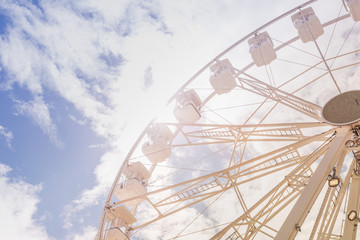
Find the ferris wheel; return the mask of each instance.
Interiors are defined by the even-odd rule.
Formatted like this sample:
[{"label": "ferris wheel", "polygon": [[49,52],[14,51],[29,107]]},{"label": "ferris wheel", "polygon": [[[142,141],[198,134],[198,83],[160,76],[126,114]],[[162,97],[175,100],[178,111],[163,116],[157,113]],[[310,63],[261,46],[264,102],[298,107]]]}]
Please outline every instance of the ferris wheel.
[{"label": "ferris wheel", "polygon": [[285,13],[240,39],[202,68],[175,93],[162,113],[148,125],[135,143],[121,166],[108,195],[95,239],[117,240],[134,239],[328,239],[356,239],[360,207],[360,43],[360,0],[311,0]]}]

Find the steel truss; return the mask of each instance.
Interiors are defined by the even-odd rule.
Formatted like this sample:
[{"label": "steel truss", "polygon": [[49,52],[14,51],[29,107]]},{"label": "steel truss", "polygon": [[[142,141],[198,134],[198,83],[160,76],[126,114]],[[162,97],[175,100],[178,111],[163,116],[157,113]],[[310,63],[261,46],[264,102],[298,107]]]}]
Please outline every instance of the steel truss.
[{"label": "steel truss", "polygon": [[[355,80],[349,88],[350,75],[354,75],[360,62],[358,57],[360,49],[353,47],[349,49],[345,47],[356,25],[350,25],[351,15],[343,9],[343,1],[338,1],[340,10],[321,25],[328,33],[326,42],[312,35],[313,41],[304,46],[296,35],[279,42],[274,48],[279,59],[258,69],[253,61],[233,67],[232,71],[236,86],[225,100],[213,90],[203,92],[198,109],[202,119],[194,123],[188,123],[158,119],[150,122],[133,146],[120,168],[108,194],[96,239],[153,239],[144,232],[176,220],[187,209],[191,209],[197,214],[189,215],[189,219],[177,229],[168,229],[169,235],[160,235],[164,239],[274,239],[279,240],[300,238],[315,239],[356,239],[360,207],[360,121],[355,121],[350,124],[334,124],[324,120],[322,113],[324,102],[322,98],[329,98],[360,86]],[[239,49],[250,38],[270,29],[275,24],[306,8],[326,1],[311,0],[283,14],[244,37],[213,59],[183,85],[169,101],[170,105],[175,103],[176,97],[190,89],[206,89],[202,80],[212,65],[232,56],[233,49]],[[130,165],[137,162],[143,163],[151,176],[138,182],[146,189],[145,193],[119,199],[115,196],[116,190],[131,181],[126,172]],[[171,148],[171,158],[149,163],[148,155],[142,152],[142,145],[166,137],[159,135],[151,135],[160,125],[162,129],[169,129],[173,135],[168,134],[166,140]],[[283,78],[281,74],[274,77],[273,71],[277,68],[276,61],[298,66],[300,70]],[[220,202],[224,208],[231,207],[235,210],[222,222],[210,214],[210,209]],[[331,47],[322,48],[321,44],[331,46],[337,27],[343,23],[349,28],[342,32],[335,55],[331,53]],[[305,55],[305,63],[285,60],[289,48]],[[205,227],[196,228],[197,219],[205,216],[213,223]],[[122,238],[107,238],[110,231],[116,227],[122,234]],[[129,210],[126,216],[108,217],[121,208]],[[229,196],[235,200],[226,206]],[[331,180],[338,180],[338,184],[331,186]],[[158,149],[155,155],[169,149]],[[257,185],[266,187],[257,190]],[[314,90],[313,86],[322,87]],[[241,103],[241,108],[234,103]]]}]

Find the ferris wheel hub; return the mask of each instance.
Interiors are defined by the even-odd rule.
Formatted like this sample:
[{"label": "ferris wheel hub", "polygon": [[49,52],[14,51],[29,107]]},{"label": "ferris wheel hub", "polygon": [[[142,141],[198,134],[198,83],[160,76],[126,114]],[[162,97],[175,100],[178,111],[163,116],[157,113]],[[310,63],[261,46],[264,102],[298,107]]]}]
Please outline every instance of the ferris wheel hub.
[{"label": "ferris wheel hub", "polygon": [[322,110],[322,116],[325,121],[333,125],[339,125],[337,126],[348,125],[360,121],[360,90],[356,90],[352,91],[349,91],[338,95],[329,100],[325,105]]}]

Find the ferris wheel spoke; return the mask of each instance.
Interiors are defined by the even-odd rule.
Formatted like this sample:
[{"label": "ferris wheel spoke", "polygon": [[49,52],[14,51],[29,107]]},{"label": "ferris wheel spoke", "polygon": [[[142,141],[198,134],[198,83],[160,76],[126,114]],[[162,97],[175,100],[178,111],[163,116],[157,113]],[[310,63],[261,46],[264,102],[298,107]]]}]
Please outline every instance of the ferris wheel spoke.
[{"label": "ferris wheel spoke", "polygon": [[[307,115],[317,120],[322,121],[321,114],[321,107],[313,103],[307,101],[290,93],[284,91],[269,85],[255,78],[244,72],[237,71],[237,78],[240,84],[239,87],[269,99],[279,102],[297,111]],[[246,78],[240,76],[244,75]]]},{"label": "ferris wheel spoke", "polygon": [[[310,0],[288,11],[245,36],[214,58],[181,86],[171,98],[161,115],[152,120],[134,144],[121,167],[110,190],[104,209],[96,240],[160,238],[164,239],[193,238],[230,239],[311,239],[355,239],[360,205],[360,152],[355,153],[352,163],[348,153],[360,150],[360,119],[357,115],[360,95],[355,75],[360,63],[358,59],[357,23],[360,19],[360,6],[352,1],[343,1],[349,12],[337,7],[342,1],[335,0],[330,7],[329,1]],[[344,231],[338,235],[340,221],[345,222]],[[347,212],[339,212],[346,200]],[[153,231],[159,231],[161,235],[153,236]],[[178,218],[186,215],[186,221]]]},{"label": "ferris wheel spoke", "polygon": [[349,138],[352,133],[349,126],[345,126],[338,132],[331,145],[319,165],[309,183],[306,187],[303,193],[298,200],[290,212],[288,216],[281,227],[275,239],[290,239],[295,237],[316,199],[320,192],[322,186],[326,180],[328,174],[331,167],[335,165],[341,155],[346,151],[345,147],[345,143]]},{"label": "ferris wheel spoke", "polygon": [[[321,58],[323,62],[326,67],[327,71],[334,83],[339,93],[341,93],[341,91],[335,78],[326,60],[324,55],[317,42],[317,36],[315,37],[307,21],[306,22],[306,26],[311,35],[312,39],[313,37],[313,42],[315,45]],[[305,19],[305,16],[302,10],[301,9],[299,10],[303,18]],[[330,39],[331,41],[331,38]]]},{"label": "ferris wheel spoke", "polygon": [[[328,126],[328,124],[319,122],[309,122],[305,123],[292,123],[270,124],[264,124],[252,125],[248,124],[244,125],[232,125],[210,124],[195,124],[187,125],[181,124],[163,123],[168,126],[175,125],[182,129],[181,133],[187,141],[184,142],[179,142],[173,143],[172,147],[179,147],[195,145],[204,145],[236,142],[257,141],[298,141],[310,137],[303,134],[303,130],[306,128],[312,128]],[[186,130],[185,126],[191,127],[190,130]],[[191,130],[195,128],[197,130]]]},{"label": "ferris wheel spoke", "polygon": [[[226,227],[211,238],[212,240],[221,239],[225,236],[228,237],[224,239],[231,239],[232,236],[239,237],[239,232],[236,228],[246,228],[246,230],[240,232],[245,232],[244,239],[249,239],[254,236],[260,231],[264,232],[264,228],[269,221],[299,196],[309,181],[313,173],[311,169],[312,164],[321,156],[325,153],[330,143],[326,143],[288,174],[284,179],[257,202],[246,212]],[[269,234],[273,237],[275,236],[276,230],[272,230]]]},{"label": "ferris wheel spoke", "polygon": [[[357,222],[355,221],[358,216],[358,211],[360,203],[358,195],[359,195],[360,181],[360,175],[359,177],[360,169],[360,161],[359,152],[353,152],[354,154],[354,159],[355,163],[353,164],[351,182],[349,190],[349,194],[347,202],[347,207],[346,212],[348,216],[345,220],[345,224],[343,234],[344,239],[355,239],[357,232]],[[351,212],[356,214],[356,217],[349,218]]]},{"label": "ferris wheel spoke", "polygon": [[[233,166],[223,170],[186,181],[167,187],[150,192],[146,194],[131,198],[122,200],[111,205],[110,208],[115,208],[119,205],[128,202],[136,200],[146,199],[158,214],[158,217],[138,226],[132,226],[132,229],[136,230],[156,221],[160,220],[175,213],[226,191],[240,185],[294,166],[300,164],[309,157],[306,155],[300,155],[297,149],[317,141],[323,141],[324,137],[334,133],[334,128],[327,131],[286,146],[265,154],[256,158],[243,162],[238,163]],[[302,188],[295,180],[293,176],[289,175],[287,180],[288,184],[292,188]],[[297,180],[307,178],[296,176]],[[152,198],[159,195],[164,196],[161,198]],[[165,194],[170,190],[170,195]]]},{"label": "ferris wheel spoke", "polygon": [[[340,182],[339,186],[333,187],[329,186],[320,209],[315,223],[311,234],[309,240],[314,239],[315,233],[322,217],[322,221],[318,233],[317,239],[328,239],[333,235],[332,231],[338,216],[340,208],[344,198],[345,193],[348,188],[353,170],[355,166],[355,157],[350,166],[344,179],[342,181],[341,176],[339,176]],[[337,169],[341,169],[345,157],[344,153],[337,166]]]},{"label": "ferris wheel spoke", "polygon": [[[281,88],[293,81],[301,77],[306,73],[307,73],[311,70],[312,70],[322,63],[322,61],[320,61],[298,74],[281,85],[277,88]],[[326,61],[333,61],[333,62],[337,59],[348,57],[352,55],[356,56],[360,50],[356,48],[356,50],[351,51],[341,54],[337,54],[336,56],[327,58]],[[290,94],[294,94],[309,85],[317,81],[328,74],[328,72],[322,70],[321,74],[320,74],[315,77],[310,81],[295,91]],[[345,64],[342,66],[336,68],[332,68],[332,72],[336,72],[350,67],[355,66],[360,64],[360,62],[355,62],[355,61],[349,64]]]}]

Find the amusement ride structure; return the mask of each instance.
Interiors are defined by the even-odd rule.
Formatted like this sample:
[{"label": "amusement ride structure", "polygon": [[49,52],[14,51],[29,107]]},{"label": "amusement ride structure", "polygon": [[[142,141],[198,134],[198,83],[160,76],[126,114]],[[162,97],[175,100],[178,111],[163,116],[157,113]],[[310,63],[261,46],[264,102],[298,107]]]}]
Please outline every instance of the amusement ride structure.
[{"label": "amusement ride structure", "polygon": [[169,101],[163,112],[154,120],[150,122],[134,144],[119,170],[105,203],[96,239],[103,240],[148,239],[297,239],[356,239],[360,208],[360,25],[360,0],[311,0],[281,15],[245,36],[210,61],[182,86]]}]

